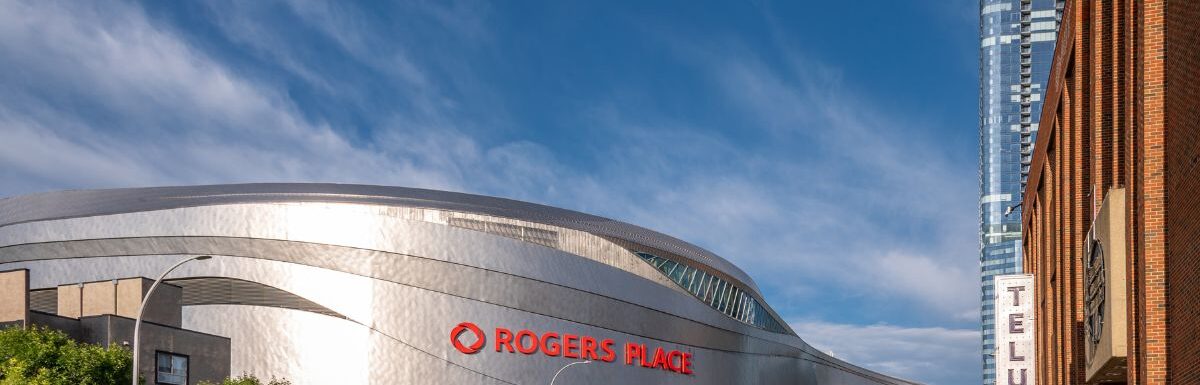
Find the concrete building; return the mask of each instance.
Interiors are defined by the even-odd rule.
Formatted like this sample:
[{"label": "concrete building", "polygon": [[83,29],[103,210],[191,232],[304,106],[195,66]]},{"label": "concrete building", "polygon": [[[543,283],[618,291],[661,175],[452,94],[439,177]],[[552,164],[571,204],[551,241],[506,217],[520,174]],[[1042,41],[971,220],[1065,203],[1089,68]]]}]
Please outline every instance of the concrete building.
[{"label": "concrete building", "polygon": [[1200,161],[1200,2],[1189,0],[1099,0],[1069,1],[1060,33],[1023,206],[1024,254],[1026,271],[1036,276],[1037,383],[1041,384],[1123,383],[1138,384],[1200,384],[1200,273]]},{"label": "concrete building", "polygon": [[179,288],[181,327],[230,338],[229,372],[283,377],[300,384],[542,384],[559,374],[559,384],[906,384],[910,383],[861,368],[811,348],[767,304],[753,280],[733,264],[699,247],[641,227],[567,210],[498,198],[408,188],[318,184],[253,184],[56,192],[0,199],[0,269],[29,269],[29,291],[55,290],[60,305],[72,284],[154,275],[189,255],[213,255],[213,259],[185,264],[167,281]]},{"label": "concrete building", "polygon": [[982,380],[983,384],[994,384],[996,379],[994,353],[995,343],[995,305],[992,290],[995,275],[1022,273],[1020,246],[1020,201],[1027,174],[1055,44],[1055,38],[1061,15],[1062,0],[981,0],[979,4],[980,66],[980,145],[979,202],[980,248],[978,257],[980,262]]},{"label": "concrete building", "polygon": [[[145,278],[135,278],[64,284],[54,287],[30,290],[30,271],[25,268],[0,272],[0,327],[42,326],[63,331],[77,341],[107,346],[131,347],[134,323],[140,303],[153,281]],[[201,381],[219,382],[229,376],[230,338],[182,329],[182,287],[167,284],[158,286],[142,318],[139,373],[146,383],[172,385],[196,384]]]}]

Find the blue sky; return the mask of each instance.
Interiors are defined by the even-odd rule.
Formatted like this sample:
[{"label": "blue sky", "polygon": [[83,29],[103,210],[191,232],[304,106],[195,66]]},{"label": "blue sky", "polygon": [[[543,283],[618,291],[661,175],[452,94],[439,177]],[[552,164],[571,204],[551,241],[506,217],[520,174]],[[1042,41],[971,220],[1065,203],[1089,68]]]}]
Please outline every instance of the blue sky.
[{"label": "blue sky", "polygon": [[574,209],[639,224],[703,246],[733,261],[754,277],[770,302],[807,341],[840,357],[892,374],[939,385],[978,382],[977,185],[977,3],[972,1],[776,2],[428,2],[365,4],[282,1],[115,2],[75,3],[2,0],[0,8],[0,196],[61,189],[273,181],[341,182],[426,187],[502,196]]}]

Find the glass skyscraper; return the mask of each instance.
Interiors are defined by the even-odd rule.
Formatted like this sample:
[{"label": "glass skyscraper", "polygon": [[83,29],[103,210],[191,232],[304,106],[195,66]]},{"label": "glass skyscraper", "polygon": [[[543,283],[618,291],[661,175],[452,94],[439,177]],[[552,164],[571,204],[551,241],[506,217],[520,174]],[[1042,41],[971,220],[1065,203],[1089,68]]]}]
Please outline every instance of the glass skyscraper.
[{"label": "glass skyscraper", "polygon": [[1052,60],[1057,30],[1061,19],[1063,0],[980,0],[980,233],[982,370],[983,385],[995,384],[994,297],[992,285],[994,275],[1021,273],[1021,197],[1029,170],[1042,102]]}]

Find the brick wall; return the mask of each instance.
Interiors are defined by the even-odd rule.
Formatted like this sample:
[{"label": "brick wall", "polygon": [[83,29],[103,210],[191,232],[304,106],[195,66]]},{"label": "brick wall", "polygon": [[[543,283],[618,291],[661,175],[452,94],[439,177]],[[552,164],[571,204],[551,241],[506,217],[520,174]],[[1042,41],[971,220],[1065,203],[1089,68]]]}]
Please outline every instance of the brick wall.
[{"label": "brick wall", "polygon": [[1038,381],[1044,384],[1079,384],[1084,382],[1082,257],[1087,249],[1087,233],[1106,192],[1115,187],[1126,187],[1126,270],[1128,281],[1129,356],[1127,378],[1130,384],[1200,383],[1200,273],[1200,201],[1200,35],[1200,0],[1095,0],[1069,1],[1060,35],[1024,203],[1025,267],[1036,276],[1038,322]]},{"label": "brick wall", "polygon": [[1188,0],[1172,0],[1166,3],[1165,28],[1165,82],[1168,86],[1165,99],[1166,151],[1166,251],[1168,279],[1167,291],[1168,379],[1175,384],[1200,384],[1200,274],[1196,274],[1200,267],[1200,77],[1200,35],[1197,30],[1200,23],[1200,1]]},{"label": "brick wall", "polygon": [[1138,384],[1156,385],[1167,383],[1167,290],[1165,219],[1166,214],[1165,165],[1165,151],[1166,129],[1164,109],[1165,96],[1164,67],[1164,18],[1166,11],[1166,0],[1145,0],[1140,9],[1141,20],[1138,52],[1140,59],[1134,64],[1140,67],[1135,75],[1139,77],[1140,111],[1138,157],[1132,160],[1141,168],[1134,183],[1140,186],[1137,198],[1138,214],[1134,219],[1139,243],[1136,283],[1129,286],[1139,288],[1131,327],[1137,331],[1131,334],[1132,344],[1137,347],[1137,365],[1131,368],[1131,375]]},{"label": "brick wall", "polygon": [[1142,27],[1142,14],[1140,5],[1132,1],[1127,1],[1125,5],[1126,14],[1125,23],[1125,42],[1129,52],[1125,55],[1127,84],[1125,91],[1129,102],[1126,106],[1126,143],[1123,157],[1126,161],[1125,170],[1129,181],[1126,186],[1126,231],[1127,237],[1126,248],[1127,306],[1126,313],[1128,326],[1127,339],[1127,377],[1129,384],[1137,384],[1141,381],[1137,374],[1137,369],[1142,361],[1138,358],[1143,347],[1137,346],[1138,320],[1141,288],[1139,284],[1141,238],[1140,233],[1136,231],[1141,210],[1141,166],[1135,159],[1140,159],[1142,140],[1141,142],[1142,102],[1140,69],[1142,57],[1141,45]]}]

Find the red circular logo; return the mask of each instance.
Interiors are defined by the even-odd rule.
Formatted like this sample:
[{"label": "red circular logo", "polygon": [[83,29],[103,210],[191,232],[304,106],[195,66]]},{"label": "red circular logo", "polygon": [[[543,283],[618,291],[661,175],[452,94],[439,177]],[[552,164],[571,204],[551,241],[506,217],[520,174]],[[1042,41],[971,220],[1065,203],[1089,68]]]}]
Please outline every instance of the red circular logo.
[{"label": "red circular logo", "polygon": [[[485,343],[485,335],[481,329],[473,323],[468,322],[464,322],[457,325],[450,333],[450,340],[456,349],[465,354],[474,354],[481,350]],[[459,339],[460,335],[467,331],[472,332],[476,337],[476,341],[469,346],[464,346],[462,342]]]}]

